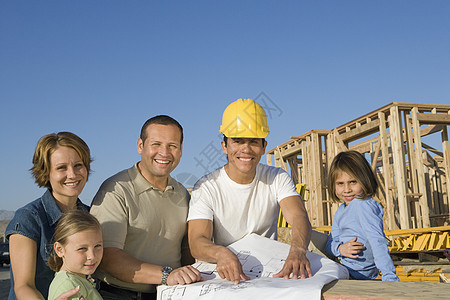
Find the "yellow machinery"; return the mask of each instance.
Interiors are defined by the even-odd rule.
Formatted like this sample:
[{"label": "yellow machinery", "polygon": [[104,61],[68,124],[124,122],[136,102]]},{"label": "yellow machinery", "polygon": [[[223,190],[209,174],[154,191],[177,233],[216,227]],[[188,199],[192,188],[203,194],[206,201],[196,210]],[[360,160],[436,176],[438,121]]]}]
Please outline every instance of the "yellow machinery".
[{"label": "yellow machinery", "polygon": [[439,226],[441,227],[436,227],[416,229],[390,230],[385,232],[387,236],[391,237],[390,242],[389,249],[391,252],[396,251],[436,251],[443,250],[450,247],[450,226]]},{"label": "yellow machinery", "polygon": [[[299,193],[301,197],[304,201],[308,201],[309,193],[305,193],[307,192],[305,185],[306,184],[297,184],[296,187],[297,192]],[[282,213],[280,209],[278,221],[278,227],[291,227],[284,218]],[[306,194],[306,199],[305,197]]]},{"label": "yellow machinery", "polygon": [[444,258],[443,252],[446,248],[450,248],[450,226],[435,227],[416,229],[392,230],[386,231],[385,233],[389,240],[389,250],[397,270],[397,274],[401,281],[420,281],[439,282],[439,275],[444,270],[450,270],[450,264],[448,260]]}]

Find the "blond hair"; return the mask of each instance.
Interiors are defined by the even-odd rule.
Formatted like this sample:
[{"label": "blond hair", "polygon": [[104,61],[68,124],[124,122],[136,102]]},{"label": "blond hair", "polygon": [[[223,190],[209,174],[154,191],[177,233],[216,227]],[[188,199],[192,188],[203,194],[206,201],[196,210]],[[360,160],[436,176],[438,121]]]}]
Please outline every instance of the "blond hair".
[{"label": "blond hair", "polygon": [[[100,224],[97,219],[86,210],[72,210],[62,215],[58,222],[56,226],[55,232],[53,236],[53,242],[56,243],[57,242],[64,246],[67,244],[68,237],[79,232],[91,229],[98,229],[101,233],[101,228]],[[61,268],[63,264],[62,258],[57,255],[54,248],[48,260],[48,265],[53,271],[58,272]]]}]

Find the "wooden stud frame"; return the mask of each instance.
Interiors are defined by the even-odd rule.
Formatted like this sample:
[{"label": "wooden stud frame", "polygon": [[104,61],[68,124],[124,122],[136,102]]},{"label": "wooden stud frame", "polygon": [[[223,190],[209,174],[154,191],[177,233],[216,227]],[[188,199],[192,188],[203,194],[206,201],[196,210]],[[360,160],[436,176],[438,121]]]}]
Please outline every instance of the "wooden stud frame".
[{"label": "wooden stud frame", "polygon": [[[375,198],[383,205],[385,216],[385,230],[420,228],[427,228],[431,226],[443,226],[450,225],[450,175],[450,157],[447,125],[450,125],[450,105],[393,102],[381,108],[331,130],[312,130],[299,136],[294,136],[288,141],[267,152],[267,163],[290,171],[295,183],[304,183],[309,193],[309,198],[305,205],[313,227],[331,225],[333,216],[339,204],[332,202],[328,190],[326,177],[332,160],[337,153],[348,150],[356,150],[371,157],[369,162],[375,172],[381,189]],[[422,137],[440,132],[442,152],[422,142]]]}]

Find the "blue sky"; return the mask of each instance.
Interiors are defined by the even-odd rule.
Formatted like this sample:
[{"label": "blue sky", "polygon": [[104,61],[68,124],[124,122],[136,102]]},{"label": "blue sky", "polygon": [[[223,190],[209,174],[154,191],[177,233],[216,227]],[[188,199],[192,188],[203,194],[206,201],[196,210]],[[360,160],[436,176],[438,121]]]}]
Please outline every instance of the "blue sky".
[{"label": "blue sky", "polygon": [[185,140],[182,161],[172,175],[188,185],[223,161],[223,157],[214,151],[220,148],[218,134],[222,113],[228,104],[239,98],[258,98],[270,112],[268,150],[311,129],[331,129],[392,102],[408,102],[450,104],[450,1],[331,1],[46,1],[4,1],[0,3],[0,136],[1,140],[0,209],[14,210],[39,197],[45,191],[36,186],[28,170],[36,143],[41,136],[51,132],[72,131],[84,139],[90,147],[93,155],[92,174],[80,198],[88,205],[103,180],[137,161],[136,142],[143,122],[156,114],[170,114],[184,126]]}]

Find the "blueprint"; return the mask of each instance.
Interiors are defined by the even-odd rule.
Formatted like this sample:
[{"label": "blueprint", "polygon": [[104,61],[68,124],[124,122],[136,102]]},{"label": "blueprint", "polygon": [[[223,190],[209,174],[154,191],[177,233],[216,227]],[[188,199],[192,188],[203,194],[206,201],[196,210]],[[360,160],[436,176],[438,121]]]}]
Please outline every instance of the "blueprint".
[{"label": "blueprint", "polygon": [[311,252],[306,253],[310,262],[313,277],[305,279],[293,280],[287,280],[271,277],[280,271],[289,252],[290,245],[252,234],[232,244],[228,248],[236,254],[242,265],[244,273],[252,279],[243,281],[236,285],[220,277],[215,269],[217,265],[200,261],[193,265],[202,273],[203,281],[188,285],[168,286],[158,286],[158,299],[162,300],[215,299],[262,299],[284,297],[284,299],[321,299],[321,290],[324,285],[336,279],[348,279],[348,272],[346,268],[322,256]]}]

